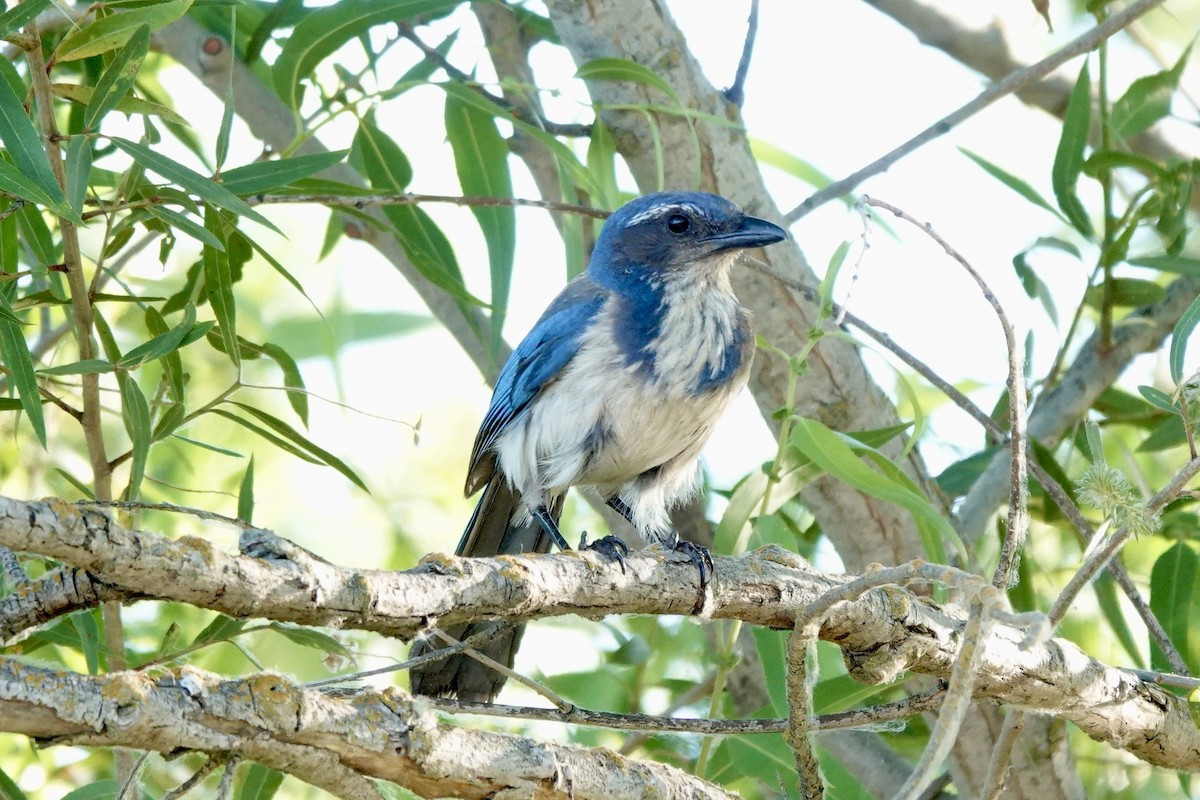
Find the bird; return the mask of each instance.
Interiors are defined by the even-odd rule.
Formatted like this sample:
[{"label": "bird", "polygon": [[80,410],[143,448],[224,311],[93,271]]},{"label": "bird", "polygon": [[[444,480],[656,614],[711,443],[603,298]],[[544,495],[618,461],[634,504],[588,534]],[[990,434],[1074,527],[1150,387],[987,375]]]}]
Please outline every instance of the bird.
[{"label": "bird", "polygon": [[[570,487],[590,488],[649,540],[686,555],[699,566],[702,592],[713,563],[707,550],[680,538],[670,525],[669,510],[699,490],[699,455],[718,418],[747,383],[755,350],[751,315],[738,301],[731,284],[731,270],[741,251],[787,240],[787,231],[775,224],[746,214],[730,200],[711,193],[675,191],[646,194],[621,206],[603,223],[586,271],[565,286],[504,363],[471,453],[465,485],[466,496],[483,491],[455,553],[460,556],[490,556],[571,549],[558,527],[564,496]],[[410,669],[410,687],[419,694],[490,703],[507,678],[464,651],[436,660],[425,660]],[[474,649],[510,669],[523,632],[523,625],[504,626]],[[587,545],[585,533],[580,545],[610,556],[624,568],[625,543],[612,535]],[[446,633],[459,641],[489,628],[486,622],[447,628]],[[426,636],[415,641],[410,659],[446,648]]]}]

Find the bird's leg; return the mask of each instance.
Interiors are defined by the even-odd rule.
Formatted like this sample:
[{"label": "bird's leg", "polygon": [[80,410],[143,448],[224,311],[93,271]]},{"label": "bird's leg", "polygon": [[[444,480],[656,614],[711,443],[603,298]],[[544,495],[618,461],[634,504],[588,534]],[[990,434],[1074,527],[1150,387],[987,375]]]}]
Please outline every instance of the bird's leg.
[{"label": "bird's leg", "polygon": [[606,499],[606,504],[618,513],[628,522],[636,528],[636,524],[633,519],[633,512],[629,505],[618,495],[614,495]]},{"label": "bird's leg", "polygon": [[560,531],[548,508],[544,505],[540,505],[532,511],[532,515],[538,522],[542,529],[553,541],[560,551],[566,551],[571,549],[567,542]]}]

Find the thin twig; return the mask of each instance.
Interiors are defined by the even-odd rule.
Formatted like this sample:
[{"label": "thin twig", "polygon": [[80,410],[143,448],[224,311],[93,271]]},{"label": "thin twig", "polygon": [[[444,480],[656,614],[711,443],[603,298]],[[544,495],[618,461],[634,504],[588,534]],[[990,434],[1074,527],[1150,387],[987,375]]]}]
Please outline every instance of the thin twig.
[{"label": "thin twig", "polygon": [[226,761],[225,757],[217,755],[209,757],[185,782],[163,795],[163,800],[178,800],[198,785],[217,769],[221,767]]},{"label": "thin twig", "polygon": [[977,666],[983,651],[991,620],[991,608],[1003,605],[1003,596],[997,588],[988,586],[976,593],[971,602],[969,615],[959,652],[953,668],[943,704],[927,746],[909,778],[896,794],[897,800],[916,800],[935,777],[934,772],[939,768],[955,742],[960,727],[968,712],[977,675]]},{"label": "thin twig", "polygon": [[998,100],[1043,78],[1068,61],[1093,49],[1136,19],[1164,2],[1164,0],[1138,0],[1039,62],[1013,72],[992,84],[975,98],[880,158],[848,176],[816,192],[784,216],[786,223],[790,225],[825,203],[852,191],[869,177],[883,172],[907,154],[950,131],[956,126]]},{"label": "thin twig", "polygon": [[[488,667],[524,685],[547,699],[561,710],[566,711],[575,706],[547,687],[525,676],[472,648],[464,648],[463,652]],[[430,633],[437,636],[449,645],[459,644],[459,640],[440,629],[432,628]]]},{"label": "thin twig", "polygon": [[745,98],[744,90],[758,29],[759,0],[751,0],[751,4],[742,54],[736,72],[732,85],[724,91],[725,98],[730,102],[739,107],[743,106]]},{"label": "thin twig", "polygon": [[[590,710],[574,706],[566,710],[486,703],[444,698],[428,698],[431,705],[446,713],[465,714],[555,722],[651,733],[677,732],[710,735],[735,734],[777,734],[786,730],[788,721],[780,718],[746,719],[699,719],[629,713],[624,714]],[[908,697],[903,700],[870,707],[815,716],[811,727],[817,732],[852,729],[869,729],[937,709],[944,699],[945,689],[939,688],[929,692]]]},{"label": "thin twig", "polygon": [[812,710],[812,686],[816,675],[810,676],[809,664],[810,648],[815,643],[816,627],[807,624],[802,616],[798,614],[796,626],[788,636],[786,658],[786,687],[789,713],[784,738],[793,751],[801,795],[806,800],[819,800],[824,797],[824,786],[819,764],[810,739],[813,717]]},{"label": "thin twig", "polygon": [[1005,777],[1011,762],[1011,755],[1021,732],[1024,728],[1025,712],[1016,708],[1008,710],[1000,736],[994,744],[983,786],[978,796],[983,800],[998,800],[1004,788]]},{"label": "thin twig", "polygon": [[884,201],[864,195],[861,200],[866,205],[886,210],[923,231],[969,274],[979,287],[985,299],[991,306],[1003,330],[1008,360],[1007,386],[1009,395],[1010,432],[1008,442],[1011,454],[1009,511],[1007,528],[997,566],[993,578],[993,586],[1008,588],[1016,581],[1017,569],[1029,528],[1028,497],[1028,466],[1026,432],[1026,394],[1024,379],[1022,346],[1000,302],[978,271],[928,223],[922,223],[902,209]]}]

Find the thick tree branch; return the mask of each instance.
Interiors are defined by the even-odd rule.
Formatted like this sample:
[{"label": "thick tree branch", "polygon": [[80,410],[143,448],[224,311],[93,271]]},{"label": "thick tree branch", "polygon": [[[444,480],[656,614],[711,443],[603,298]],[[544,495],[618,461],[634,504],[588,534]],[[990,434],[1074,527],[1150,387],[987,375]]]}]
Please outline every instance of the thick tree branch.
[{"label": "thick tree branch", "polygon": [[[687,614],[696,600],[696,574],[691,565],[652,549],[629,555],[624,573],[590,553],[475,559],[434,556],[412,571],[349,570],[324,561],[264,531],[247,531],[242,548],[256,555],[224,553],[202,538],[172,539],[120,527],[105,514],[54,500],[31,502],[0,498],[0,546],[53,558],[103,576],[106,583],[132,594],[190,603],[236,616],[261,616],[298,623],[370,630],[407,638],[435,623],[450,624],[488,619],[520,620],[568,614],[596,617],[617,613]],[[1026,631],[998,622],[980,651],[976,695],[1060,716],[1094,737],[1160,766],[1200,771],[1200,736],[1182,699],[1127,672],[1104,665],[1062,638],[1031,644]],[[960,607],[939,606],[899,586],[887,585],[829,607],[820,629],[820,638],[839,644],[854,678],[872,684],[892,681],[908,671],[948,678],[960,648],[966,615]],[[778,628],[792,628],[797,610],[812,606],[848,579],[819,573],[799,558],[779,548],[765,548],[738,559],[717,557],[705,615]]]},{"label": "thick tree branch", "polygon": [[495,797],[501,795],[548,798],[642,798],[649,792],[663,798],[732,798],[723,790],[669,766],[630,759],[604,750],[541,743],[511,735],[465,729],[439,722],[429,704],[396,689],[360,693],[347,702],[296,685],[283,676],[265,673],[233,680],[188,667],[161,675],[125,671],[97,677],[31,666],[0,657],[0,729],[34,737],[47,744],[131,747],[169,754],[182,749],[212,753],[233,752],[290,774],[343,798],[370,800],[383,797],[368,778],[388,779],[426,797]]}]

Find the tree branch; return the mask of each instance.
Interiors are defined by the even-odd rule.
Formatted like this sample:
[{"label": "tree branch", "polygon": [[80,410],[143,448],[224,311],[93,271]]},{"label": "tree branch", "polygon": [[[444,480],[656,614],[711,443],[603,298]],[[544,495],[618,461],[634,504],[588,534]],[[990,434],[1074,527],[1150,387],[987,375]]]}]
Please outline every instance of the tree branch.
[{"label": "tree branch", "polygon": [[158,675],[130,671],[97,676],[33,667],[12,659],[0,658],[0,729],[34,737],[47,744],[132,747],[169,754],[182,749],[212,753],[235,752],[350,800],[376,800],[383,796],[368,778],[388,779],[426,797],[492,797],[508,791],[514,796],[557,798],[642,798],[647,790],[666,798],[733,798],[723,790],[670,766],[631,759],[603,750],[540,743],[522,737],[455,727],[439,721],[429,704],[398,689],[364,692],[347,702],[298,686],[283,676],[265,673],[233,680],[189,667]]},{"label": "tree branch", "polygon": [[[339,568],[265,531],[253,530],[243,536],[243,554],[224,553],[202,538],[184,537],[173,540],[120,527],[105,514],[54,500],[32,502],[0,498],[0,546],[55,558],[97,574],[122,591],[214,609],[235,616],[259,616],[305,624],[363,629],[408,638],[434,624],[452,624],[490,619],[522,620],[569,614],[597,617],[618,613],[686,615],[696,601],[695,569],[652,548],[627,557],[625,574],[590,553],[473,559],[436,555],[407,572]],[[1100,663],[1064,639],[1029,644],[1027,631],[998,621],[991,636],[979,645],[976,696],[1038,710],[1071,721],[1089,735],[1160,766],[1200,771],[1200,735],[1182,699],[1127,672]],[[890,682],[909,670],[948,679],[958,655],[967,616],[961,607],[937,605],[897,585],[886,585],[831,605],[824,613],[819,636],[842,647],[851,676],[870,684]],[[737,559],[716,556],[716,569],[705,604],[705,615],[783,629],[793,627],[796,609],[820,607],[821,598],[845,585],[847,578],[822,574],[794,555],[771,546]],[[923,568],[909,571],[915,576],[934,574]]]}]

